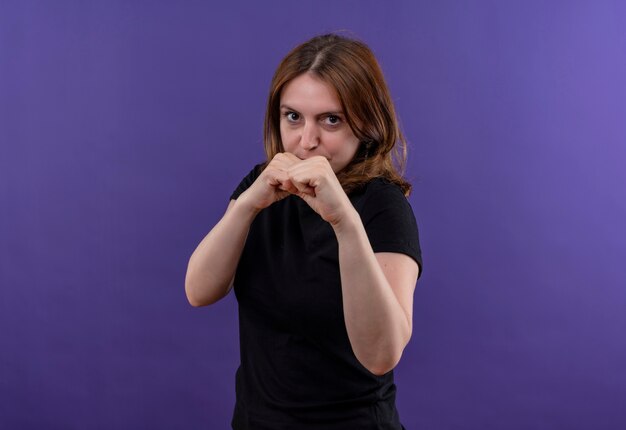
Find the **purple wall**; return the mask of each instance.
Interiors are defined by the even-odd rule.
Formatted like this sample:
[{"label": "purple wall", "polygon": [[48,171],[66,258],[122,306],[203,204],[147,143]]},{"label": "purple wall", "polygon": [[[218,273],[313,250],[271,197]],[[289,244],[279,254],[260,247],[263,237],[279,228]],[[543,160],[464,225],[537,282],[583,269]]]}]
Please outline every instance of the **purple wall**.
[{"label": "purple wall", "polygon": [[408,173],[415,186],[411,199],[421,230],[426,269],[415,294],[414,335],[397,370],[398,408],[406,429],[626,429],[626,316],[626,168],[626,6],[622,1],[328,2],[216,2],[42,1],[2,0],[0,8],[0,429],[227,429],[234,400],[234,373],[238,363],[237,314],[233,295],[210,308],[190,308],[184,294],[184,277],[189,254],[222,214],[232,188],[262,155],[261,128],[268,83],[279,59],[297,43],[324,31],[348,29],[369,43],[381,61],[411,146]]}]

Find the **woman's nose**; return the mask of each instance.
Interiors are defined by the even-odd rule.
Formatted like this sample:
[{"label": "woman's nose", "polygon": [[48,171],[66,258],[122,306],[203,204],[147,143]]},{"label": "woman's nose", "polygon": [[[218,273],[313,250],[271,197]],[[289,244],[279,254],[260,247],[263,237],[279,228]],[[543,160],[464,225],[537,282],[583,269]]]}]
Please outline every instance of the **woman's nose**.
[{"label": "woman's nose", "polygon": [[309,150],[313,149],[319,145],[319,131],[315,124],[305,124],[302,131],[301,139],[300,143],[303,148]]}]

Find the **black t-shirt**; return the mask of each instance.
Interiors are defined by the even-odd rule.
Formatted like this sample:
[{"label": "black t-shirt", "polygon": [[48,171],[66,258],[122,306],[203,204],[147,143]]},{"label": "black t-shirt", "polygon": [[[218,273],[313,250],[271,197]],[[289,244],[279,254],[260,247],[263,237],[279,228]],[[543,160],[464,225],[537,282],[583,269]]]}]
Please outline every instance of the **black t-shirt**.
[{"label": "black t-shirt", "polygon": [[[238,301],[241,363],[236,375],[236,403],[232,422],[233,430],[323,429],[398,430],[402,428],[395,405],[396,388],[392,371],[380,376],[371,373],[357,360],[351,348],[344,321],[337,241],[333,229],[299,197],[291,195],[261,211],[252,222],[235,276],[234,289]],[[421,255],[415,218],[409,203],[398,186],[378,177],[348,197],[360,215],[374,252],[398,252],[411,256],[421,266]],[[258,164],[242,181],[230,198],[235,199],[251,185],[262,171]]]}]

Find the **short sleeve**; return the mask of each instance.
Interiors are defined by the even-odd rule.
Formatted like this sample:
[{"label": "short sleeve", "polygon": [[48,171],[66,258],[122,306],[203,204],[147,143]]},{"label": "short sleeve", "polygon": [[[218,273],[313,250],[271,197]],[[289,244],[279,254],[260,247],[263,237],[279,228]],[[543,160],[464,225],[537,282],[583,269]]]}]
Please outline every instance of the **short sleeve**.
[{"label": "short sleeve", "polygon": [[257,164],[243,179],[236,188],[230,196],[230,200],[236,200],[239,196],[241,194],[249,188],[254,182],[261,173],[263,164]]},{"label": "short sleeve", "polygon": [[422,260],[417,223],[411,205],[398,186],[394,184],[380,180],[368,187],[361,213],[361,218],[371,245],[374,252],[394,252],[406,254],[415,260],[419,267],[419,278],[422,273]]}]

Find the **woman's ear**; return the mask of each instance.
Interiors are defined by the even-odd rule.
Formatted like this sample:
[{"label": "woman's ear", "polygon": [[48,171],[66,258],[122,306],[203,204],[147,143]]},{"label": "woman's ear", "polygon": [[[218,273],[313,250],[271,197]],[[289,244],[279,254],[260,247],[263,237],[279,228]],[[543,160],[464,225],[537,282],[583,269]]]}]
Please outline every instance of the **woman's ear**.
[{"label": "woman's ear", "polygon": [[374,142],[372,139],[366,139],[360,141],[360,145],[365,149],[369,150],[372,146]]},{"label": "woman's ear", "polygon": [[363,160],[367,160],[368,156],[370,155],[370,151],[373,144],[373,142],[370,138],[366,140],[362,140],[360,143],[360,148],[359,152],[363,155]]}]

